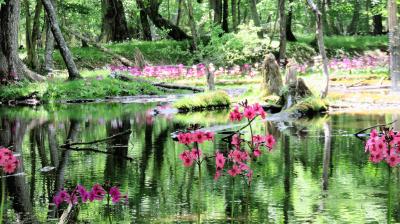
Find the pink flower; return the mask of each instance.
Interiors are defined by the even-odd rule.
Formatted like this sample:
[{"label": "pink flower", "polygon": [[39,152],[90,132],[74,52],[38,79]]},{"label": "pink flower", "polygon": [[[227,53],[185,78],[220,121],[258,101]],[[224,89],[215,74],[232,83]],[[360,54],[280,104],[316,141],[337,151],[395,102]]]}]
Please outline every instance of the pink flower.
[{"label": "pink flower", "polygon": [[192,141],[195,142],[196,142],[200,144],[207,140],[207,138],[204,132],[200,131],[195,131],[197,132],[192,133]]},{"label": "pink flower", "polygon": [[394,150],[391,150],[390,154],[386,157],[386,162],[390,165],[388,166],[394,167],[400,163],[400,157],[396,154]]},{"label": "pink flower", "polygon": [[263,108],[258,104],[260,103],[256,103],[252,106],[253,108],[253,110],[256,114],[261,115],[263,112],[265,115],[265,112]]},{"label": "pink flower", "polygon": [[83,203],[87,202],[89,199],[90,195],[88,191],[81,185],[78,185],[77,188],[78,193],[79,193]]},{"label": "pink flower", "polygon": [[241,162],[242,158],[242,152],[240,150],[234,149],[236,150],[231,150],[228,156],[231,159],[236,162]]},{"label": "pink flower", "polygon": [[249,120],[253,119],[256,115],[255,111],[254,111],[253,107],[248,106],[248,108],[247,106],[244,110],[244,113],[243,113],[245,117],[249,119]]},{"label": "pink flower", "polygon": [[57,195],[53,197],[53,203],[57,206],[55,207],[59,207],[59,205],[64,201]]},{"label": "pink flower", "polygon": [[57,207],[63,202],[68,202],[70,200],[70,196],[67,191],[63,190],[62,190],[56,194],[53,198],[53,202],[55,203]]},{"label": "pink flower", "polygon": [[119,202],[121,198],[121,193],[118,188],[119,187],[114,186],[110,188],[110,192],[109,193],[112,199],[112,202],[115,203]]},{"label": "pink flower", "polygon": [[206,138],[207,141],[210,141],[214,139],[215,133],[213,132],[205,132],[204,134]]},{"label": "pink flower", "polygon": [[264,142],[264,137],[263,137],[260,135],[254,135],[252,139],[255,144],[259,144],[263,142]]},{"label": "pink flower", "polygon": [[16,163],[14,161],[10,160],[8,160],[8,162],[7,160],[3,166],[3,169],[5,173],[9,174],[13,173],[16,169]]},{"label": "pink flower", "polygon": [[184,166],[186,167],[190,167],[193,163],[193,159],[190,151],[188,150],[186,150],[180,154],[179,157],[182,161]]},{"label": "pink flower", "polygon": [[217,170],[215,174],[214,179],[216,181],[220,178],[221,174],[221,171],[219,170]]},{"label": "pink flower", "polygon": [[191,143],[192,139],[192,137],[191,133],[179,133],[177,137],[178,137],[178,139],[179,143],[183,144],[187,144],[186,145]]},{"label": "pink flower", "polygon": [[227,171],[229,175],[232,175],[230,176],[234,177],[239,174],[241,173],[241,169],[236,165],[233,165],[232,169],[231,169]]},{"label": "pink flower", "polygon": [[373,138],[378,137],[378,133],[376,129],[372,129],[370,133],[370,138]]},{"label": "pink flower", "polygon": [[240,144],[240,138],[238,134],[236,134],[232,136],[231,144],[237,147],[238,148]]},{"label": "pink flower", "polygon": [[102,200],[104,197],[106,193],[106,192],[100,184],[95,184],[92,188],[92,189],[89,194],[89,199],[90,201],[97,200]]},{"label": "pink flower", "polygon": [[202,153],[201,149],[199,149],[193,148],[191,152],[191,155],[192,159],[197,160],[199,160],[202,154]]},{"label": "pink flower", "polygon": [[243,117],[242,113],[239,112],[239,107],[237,106],[236,105],[234,109],[231,113],[230,111],[230,115],[229,117],[232,122],[236,121],[240,121],[244,118]]},{"label": "pink flower", "polygon": [[271,151],[276,143],[275,139],[274,139],[273,135],[272,135],[268,134],[270,135],[265,136],[265,142],[267,147],[268,147]]},{"label": "pink flower", "polygon": [[383,160],[384,156],[383,153],[380,153],[375,155],[371,154],[369,160],[374,163],[378,163]]},{"label": "pink flower", "polygon": [[217,170],[219,170],[223,169],[225,162],[225,158],[222,153],[218,152],[217,152],[215,157],[216,165]]},{"label": "pink flower", "polygon": [[259,157],[262,153],[259,148],[256,148],[253,152],[253,153],[255,157]]}]

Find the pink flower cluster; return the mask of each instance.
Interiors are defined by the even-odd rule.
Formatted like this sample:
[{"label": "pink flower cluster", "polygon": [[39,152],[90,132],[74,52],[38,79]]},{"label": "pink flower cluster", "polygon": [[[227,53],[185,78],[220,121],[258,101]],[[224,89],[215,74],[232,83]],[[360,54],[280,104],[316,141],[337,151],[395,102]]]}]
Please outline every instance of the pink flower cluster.
[{"label": "pink flower cluster", "polygon": [[13,155],[12,151],[7,148],[1,147],[0,145],[0,166],[5,173],[9,174],[14,173],[19,164],[19,160]]},{"label": "pink flower cluster", "polygon": [[212,141],[214,138],[214,133],[212,132],[194,131],[196,132],[179,133],[177,137],[178,137],[178,139],[179,143],[187,145],[193,143],[198,143],[200,144],[206,141]]},{"label": "pink flower cluster", "polygon": [[242,113],[239,109],[239,106],[235,106],[233,111],[231,112],[229,117],[232,122],[235,121],[240,121],[245,117],[250,120],[254,119],[255,117],[259,115],[263,119],[265,119],[266,115],[266,113],[262,107],[257,103],[256,103],[252,105],[245,106],[243,111]]},{"label": "pink flower cluster", "polygon": [[107,185],[107,184],[103,186],[99,184],[94,184],[90,191],[87,191],[85,187],[81,185],[77,185],[72,192],[69,192],[64,189],[60,191],[53,197],[53,201],[58,208],[63,202],[70,204],[78,204],[80,198],[82,203],[97,201],[102,201],[107,195],[107,198],[111,198],[113,203],[118,203],[123,198],[127,199],[127,195],[122,195],[118,187],[116,186],[111,186]]},{"label": "pink flower cluster", "polygon": [[237,65],[231,68],[218,67],[220,68],[216,69],[212,63],[208,67],[203,64],[199,64],[191,66],[185,66],[181,64],[178,65],[173,65],[151,66],[146,66],[142,69],[139,67],[115,66],[111,64],[110,68],[111,72],[127,72],[133,76],[142,77],[148,77],[160,79],[171,79],[194,78],[198,78],[203,77],[207,75],[207,70],[214,73],[215,76],[228,75],[230,76],[247,75],[251,77],[254,77],[256,73],[254,69],[248,64],[246,64],[241,67]]},{"label": "pink flower cluster", "polygon": [[369,158],[372,163],[378,163],[384,160],[389,166],[393,167],[397,166],[400,162],[400,133],[395,134],[392,130],[388,131],[388,130],[384,131],[384,135],[380,136],[377,130],[373,129],[370,134],[370,137],[366,143],[365,148],[365,152],[369,152],[370,156]]},{"label": "pink flower cluster", "polygon": [[197,164],[201,164],[202,160],[202,151],[199,147],[198,144],[204,143],[206,141],[212,141],[214,138],[214,133],[212,132],[205,132],[197,130],[198,131],[190,132],[183,132],[178,134],[178,142],[185,145],[186,145],[188,148],[190,144],[194,143],[194,147],[190,150],[186,150],[182,152],[179,156],[179,157],[182,161],[184,166],[188,167],[192,166],[195,161]]}]

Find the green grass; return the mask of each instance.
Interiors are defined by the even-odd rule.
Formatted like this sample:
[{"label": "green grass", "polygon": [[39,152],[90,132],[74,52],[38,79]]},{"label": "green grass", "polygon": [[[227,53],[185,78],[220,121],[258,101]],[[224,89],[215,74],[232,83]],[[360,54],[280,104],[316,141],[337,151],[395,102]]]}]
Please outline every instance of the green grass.
[{"label": "green grass", "polygon": [[[387,49],[388,43],[388,37],[384,35],[380,36],[325,36],[324,39],[325,45],[329,55],[334,56],[338,54],[342,54],[351,55],[362,53],[366,51],[380,49]],[[314,36],[297,36],[299,42],[309,44],[314,41]]]},{"label": "green grass", "polygon": [[231,103],[229,95],[226,92],[222,91],[215,91],[213,92],[209,92],[197,94],[193,96],[187,97],[186,97],[175,102],[173,105],[176,108],[180,111],[183,112],[195,111],[210,110],[218,108],[228,108]]},{"label": "green grass", "polygon": [[[133,61],[134,61],[134,52],[137,47],[143,54],[145,59],[148,63],[156,65],[161,64],[177,64],[181,63],[186,64],[193,64],[193,59],[192,55],[188,50],[188,42],[182,41],[181,42],[169,40],[151,41],[153,42],[133,40],[120,43],[105,44],[105,47]],[[84,48],[78,47],[72,47],[71,50],[78,68],[96,68],[104,66],[108,64],[118,64],[119,62],[114,59],[109,54],[105,53],[94,47],[88,47]],[[54,56],[54,60],[55,64],[58,69],[65,69],[64,63],[59,51],[55,51]]]},{"label": "green grass", "polygon": [[104,98],[110,96],[123,96],[146,95],[162,94],[163,92],[147,82],[126,82],[110,78],[95,79],[97,78],[87,78],[87,79],[68,81],[56,80],[40,83],[32,83],[24,82],[0,87],[0,101],[5,102],[27,96],[33,92],[37,92],[37,95],[43,102],[48,103],[64,100],[81,99],[93,99]]},{"label": "green grass", "polygon": [[311,116],[327,110],[328,108],[328,101],[324,99],[322,99],[316,96],[312,96],[304,99],[299,102],[288,109],[287,112],[292,113],[303,116]]}]

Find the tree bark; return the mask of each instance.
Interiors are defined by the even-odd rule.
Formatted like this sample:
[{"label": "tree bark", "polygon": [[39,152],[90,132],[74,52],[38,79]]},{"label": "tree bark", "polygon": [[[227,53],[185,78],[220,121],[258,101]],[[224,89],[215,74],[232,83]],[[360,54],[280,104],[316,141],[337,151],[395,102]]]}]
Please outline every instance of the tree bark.
[{"label": "tree bark", "polygon": [[228,2],[230,0],[223,0],[223,9],[222,24],[222,28],[225,33],[228,33],[229,32],[228,15],[229,17]]},{"label": "tree bark", "polygon": [[60,49],[60,52],[63,58],[67,68],[69,75],[69,80],[77,79],[81,77],[77,68],[75,64],[71,53],[65,41],[59,26],[56,18],[56,14],[53,6],[50,0],[42,0],[42,2],[48,16],[52,32],[58,45]]},{"label": "tree bark", "polygon": [[148,16],[152,21],[157,28],[168,30],[168,35],[175,40],[184,40],[191,39],[191,37],[189,36],[182,30],[177,26],[162,17],[159,12],[159,7],[160,3],[158,1],[154,0],[150,0],[144,4],[143,0],[137,0],[137,3],[139,7],[143,8]]},{"label": "tree bark", "polygon": [[352,19],[350,24],[347,30],[347,34],[348,33],[351,35],[357,34],[358,30],[358,25],[360,17],[361,5],[360,0],[354,0],[354,7]]},{"label": "tree bark", "polygon": [[30,50],[31,55],[28,54],[28,66],[29,66],[34,70],[38,70],[39,68],[39,63],[38,56],[36,51],[38,44],[38,38],[40,34],[40,16],[42,9],[42,5],[40,1],[41,0],[37,0],[36,6],[35,9],[35,13],[33,21],[33,27],[31,37],[31,52]]},{"label": "tree bark", "polygon": [[187,2],[185,3],[184,1],[184,5],[187,11],[188,15],[189,22],[192,35],[192,41],[193,49],[196,50],[197,48],[198,40],[197,36],[196,23],[194,18],[193,11],[192,0],[186,0]]},{"label": "tree bark", "polygon": [[179,26],[180,20],[181,20],[182,8],[182,4],[183,0],[178,0],[178,7],[177,12],[175,25],[178,26]]},{"label": "tree bark", "polygon": [[140,11],[140,19],[143,35],[143,39],[151,41],[152,39],[151,31],[150,26],[147,15],[144,8],[143,4],[140,4],[140,0],[136,0],[138,6]]},{"label": "tree bark", "polygon": [[[380,13],[376,14],[374,14],[372,20],[373,18],[373,34],[376,35],[382,35],[383,33],[383,21],[382,14]],[[377,11],[373,9],[379,7],[376,3],[374,4],[372,4],[372,10],[370,11]]]},{"label": "tree bark", "polygon": [[397,15],[398,14],[397,1],[395,0],[388,0],[388,11],[389,13],[388,17],[389,39],[390,66],[390,74],[392,82],[392,88],[395,90],[399,90],[400,74],[400,30],[399,23]]},{"label": "tree bark", "polygon": [[327,96],[329,87],[329,78],[328,61],[326,53],[324,44],[323,29],[322,14],[314,3],[313,0],[307,0],[307,2],[309,6],[315,14],[316,18],[316,33],[317,41],[319,49],[319,52],[322,58],[323,64],[324,84],[324,86],[321,92],[321,98],[325,98]]},{"label": "tree bark", "polygon": [[[43,68],[44,74],[47,75],[53,71],[53,61],[54,41],[54,37],[51,30],[51,27],[48,16],[46,16],[46,36],[45,51]],[[51,2],[53,5],[55,12],[56,10],[56,1],[52,0],[51,1]]]},{"label": "tree bark", "polygon": [[280,37],[279,54],[279,58],[280,66],[283,67],[285,66],[286,54],[286,21],[285,4],[285,0],[278,0],[279,5],[278,6],[279,10],[280,26]]},{"label": "tree bark", "polygon": [[261,25],[260,19],[257,11],[257,6],[256,8],[257,3],[256,0],[249,0],[250,9],[254,23],[255,26],[260,27]]},{"label": "tree bark", "polygon": [[30,8],[30,1],[28,0],[24,0],[25,14],[25,40],[26,44],[27,56],[28,66],[31,66],[29,65],[32,60],[32,40],[31,36],[32,32],[32,22]]},{"label": "tree bark", "polygon": [[237,5],[237,0],[231,0],[231,7],[232,23],[232,30],[235,31],[236,31],[236,29],[238,25],[237,11],[238,3]]},{"label": "tree bark", "polygon": [[[286,23],[286,37],[287,41],[289,41],[293,42],[297,41],[297,40],[293,33],[292,28],[293,12],[293,8],[292,6],[293,0],[289,0],[289,10]],[[272,16],[269,16],[269,21],[271,17]]]},{"label": "tree bark", "polygon": [[129,33],[125,16],[125,13],[123,5],[122,0],[102,0],[102,15],[103,13],[102,22],[102,30],[100,40],[105,42],[114,41],[121,41],[125,40],[129,37]]},{"label": "tree bark", "polygon": [[8,0],[0,6],[0,83],[5,83],[19,80],[24,79],[31,81],[43,81],[44,78],[28,69],[23,63],[18,56],[18,37],[20,9],[20,0]]},{"label": "tree bark", "polygon": [[213,1],[214,11],[214,23],[217,24],[221,24],[222,22],[222,0],[211,0]]}]

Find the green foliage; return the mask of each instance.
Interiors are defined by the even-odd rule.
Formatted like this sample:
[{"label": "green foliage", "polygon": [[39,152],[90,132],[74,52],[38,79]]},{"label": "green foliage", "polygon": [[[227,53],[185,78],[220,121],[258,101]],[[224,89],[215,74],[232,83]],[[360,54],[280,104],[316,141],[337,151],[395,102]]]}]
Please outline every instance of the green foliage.
[{"label": "green foliage", "polygon": [[[344,56],[342,55],[351,56],[357,54],[362,53],[369,50],[382,49],[386,49],[388,44],[388,40],[387,36],[325,36],[324,38],[325,46],[327,50],[328,56],[332,57],[339,56]],[[314,40],[314,36],[299,36],[298,39],[300,43],[311,44]],[[313,44],[312,45],[317,49],[317,45]]]},{"label": "green foliage", "polygon": [[53,102],[61,100],[74,99],[89,99],[104,98],[110,96],[123,96],[146,95],[162,94],[162,92],[148,82],[126,82],[115,79],[107,78],[98,80],[91,78],[92,79],[68,81],[69,82],[61,81],[50,81],[47,83],[24,83],[5,86],[1,86],[0,99],[2,102],[27,96],[34,92],[37,92],[37,96],[45,102]]},{"label": "green foliage", "polygon": [[[143,54],[147,62],[151,64],[177,64],[181,63],[186,64],[190,64],[193,62],[193,58],[188,50],[188,43],[184,41],[179,42],[170,40],[152,41],[152,42],[132,40],[120,43],[111,43],[106,45],[106,47],[119,54],[133,61],[134,61],[134,52],[137,47]],[[71,48],[75,61],[79,68],[88,68],[93,69],[93,67],[101,67],[108,64],[120,63],[114,60],[109,54],[105,53],[94,47],[88,47],[84,48],[78,47]],[[60,69],[65,69],[65,65],[59,52],[55,51],[54,57],[55,65]]]},{"label": "green foliage", "polygon": [[229,95],[226,92],[222,91],[213,91],[215,92],[210,92],[202,93],[192,96],[181,99],[176,102],[172,105],[180,111],[185,112],[191,111],[210,110],[217,108],[224,108],[228,107],[231,103]]},{"label": "green foliage", "polygon": [[246,25],[244,24],[238,27],[238,33],[232,33],[222,34],[222,31],[220,27],[216,27],[212,30],[210,42],[206,45],[201,45],[197,53],[199,58],[206,58],[217,65],[229,65],[249,63],[259,61],[264,56],[269,44],[268,38],[260,39],[257,35],[260,29],[251,24]]},{"label": "green foliage", "polygon": [[287,57],[295,59],[298,63],[302,63],[306,62],[310,59],[316,55],[316,51],[309,45],[305,43],[299,42],[289,42],[287,46]]}]

